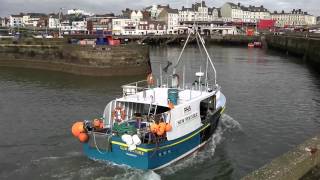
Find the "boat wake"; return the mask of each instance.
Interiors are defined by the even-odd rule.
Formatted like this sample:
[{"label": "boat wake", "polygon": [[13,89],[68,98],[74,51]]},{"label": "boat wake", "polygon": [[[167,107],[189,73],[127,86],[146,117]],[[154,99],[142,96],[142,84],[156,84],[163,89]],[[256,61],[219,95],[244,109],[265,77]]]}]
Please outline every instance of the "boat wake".
[{"label": "boat wake", "polygon": [[223,140],[223,136],[224,132],[228,131],[237,130],[241,130],[241,126],[240,123],[235,120],[230,116],[224,113],[221,117],[219,125],[216,131],[212,136],[208,143],[201,149],[195,153],[194,153],[190,156],[180,161],[173,165],[167,167],[162,170],[161,169],[161,174],[166,175],[171,175],[178,171],[195,165],[200,164],[212,158],[213,158],[215,151],[217,145]]}]

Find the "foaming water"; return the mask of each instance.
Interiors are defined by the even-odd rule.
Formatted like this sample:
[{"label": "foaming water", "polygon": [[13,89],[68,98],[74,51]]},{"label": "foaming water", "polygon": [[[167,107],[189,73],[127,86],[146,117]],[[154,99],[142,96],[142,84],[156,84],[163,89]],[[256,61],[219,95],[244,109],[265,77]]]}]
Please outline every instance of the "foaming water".
[{"label": "foaming water", "polygon": [[205,146],[191,155],[181,160],[176,163],[165,168],[161,170],[161,174],[166,175],[171,175],[177,172],[178,171],[201,164],[208,160],[212,159],[215,153],[215,150],[218,144],[223,140],[223,136],[224,132],[229,131],[229,132],[233,130],[233,129],[240,130],[241,128],[240,123],[235,120],[230,116],[224,113],[221,117],[220,122],[216,130],[216,131],[209,140]]}]

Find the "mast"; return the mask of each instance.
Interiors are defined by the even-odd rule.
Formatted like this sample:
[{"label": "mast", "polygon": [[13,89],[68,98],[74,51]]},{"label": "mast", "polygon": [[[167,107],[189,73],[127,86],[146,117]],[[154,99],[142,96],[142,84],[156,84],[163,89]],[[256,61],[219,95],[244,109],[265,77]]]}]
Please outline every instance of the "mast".
[{"label": "mast", "polygon": [[[201,46],[204,50],[206,54],[207,58],[205,73],[205,81],[206,87],[208,84],[208,64],[210,63],[211,66],[214,72],[214,85],[217,85],[217,75],[215,67],[209,54],[205,46],[205,44],[204,40],[199,33],[197,27],[196,29],[195,16],[194,18],[194,23],[192,29],[194,30],[190,31],[189,32],[187,38],[185,42],[178,58],[176,62],[173,67],[173,74],[176,74],[176,69],[179,64],[179,63],[181,60],[182,55],[184,51],[192,33],[195,33],[196,38],[197,38],[200,40],[201,44],[202,45],[198,44],[200,50],[201,52]],[[202,8],[201,8],[201,12],[202,19],[203,21],[203,12]],[[184,73],[185,69],[183,69],[183,75],[184,77]],[[201,6],[202,7],[202,3],[201,1]],[[194,12],[195,14],[195,10],[194,8]],[[200,72],[201,74],[201,70],[200,68]],[[183,80],[184,82],[184,78],[183,76]],[[201,66],[200,67],[201,69]]]}]

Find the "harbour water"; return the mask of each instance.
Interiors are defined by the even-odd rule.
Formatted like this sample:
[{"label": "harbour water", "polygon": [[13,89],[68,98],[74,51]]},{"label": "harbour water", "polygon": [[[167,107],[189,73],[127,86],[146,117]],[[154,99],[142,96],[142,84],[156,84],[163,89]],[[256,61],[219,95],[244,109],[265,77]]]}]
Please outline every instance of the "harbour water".
[{"label": "harbour water", "polygon": [[[211,142],[198,152],[182,160],[175,164],[156,172],[136,170],[125,166],[120,166],[109,163],[89,160],[81,151],[81,144],[70,134],[70,129],[73,122],[80,119],[91,119],[95,117],[100,117],[107,102],[116,96],[121,96],[122,92],[120,86],[123,84],[145,78],[140,76],[107,78],[79,76],[50,71],[0,67],[0,133],[1,137],[0,146],[0,179],[238,179],[269,162],[274,158],[284,153],[320,131],[320,74],[304,64],[298,59],[275,52],[261,49],[250,49],[239,47],[212,46],[207,48],[213,57],[218,73],[218,82],[227,98],[227,109],[219,127]],[[181,48],[175,47],[153,47],[150,52],[153,70],[159,75],[159,63],[165,68],[167,60],[172,61],[178,57]],[[201,55],[194,47],[186,48],[186,53],[183,57],[190,63],[197,62]],[[189,76],[193,76],[192,69],[187,70]]]}]

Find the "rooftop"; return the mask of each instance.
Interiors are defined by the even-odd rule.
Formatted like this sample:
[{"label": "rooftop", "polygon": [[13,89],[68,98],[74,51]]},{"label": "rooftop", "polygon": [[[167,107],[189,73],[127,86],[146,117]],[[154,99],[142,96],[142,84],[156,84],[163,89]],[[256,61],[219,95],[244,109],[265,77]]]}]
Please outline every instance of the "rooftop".
[{"label": "rooftop", "polygon": [[267,12],[269,11],[265,8],[264,7],[263,5],[259,6],[251,6],[253,5],[247,6],[249,7],[239,4],[241,3],[235,4],[230,2],[226,3],[230,5],[232,9],[240,9],[244,11],[259,12]]}]

